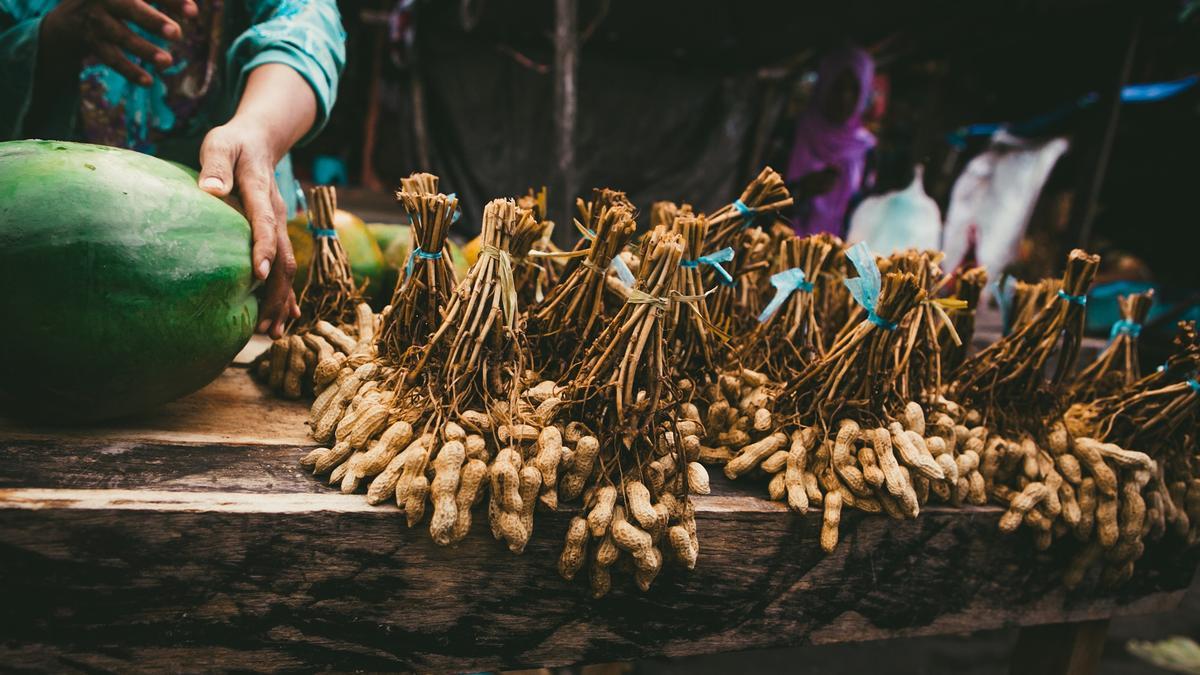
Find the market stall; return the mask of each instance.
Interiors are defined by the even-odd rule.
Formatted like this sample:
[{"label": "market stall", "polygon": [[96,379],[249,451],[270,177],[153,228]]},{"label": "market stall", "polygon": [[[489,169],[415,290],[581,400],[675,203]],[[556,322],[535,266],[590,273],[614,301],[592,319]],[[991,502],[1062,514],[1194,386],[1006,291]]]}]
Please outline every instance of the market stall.
[{"label": "market stall", "polygon": [[[1123,108],[1191,120],[1199,81],[1185,48],[1190,13],[1098,2],[970,8],[845,6],[811,22],[814,9],[556,2],[549,8],[369,2],[343,28],[337,2],[240,14],[184,0],[168,22],[139,23],[163,45],[73,33],[68,4],[0,12],[0,42],[83,45],[48,64],[31,49],[0,50],[22,84],[0,112],[0,289],[0,565],[9,592],[0,619],[0,664],[35,670],[276,670],[471,671],[568,666],[1010,629],[1021,632],[1010,658],[1013,673],[1095,672],[1109,620],[1177,608],[1200,566],[1200,340],[1195,291],[1169,218],[1114,217],[1143,199],[1168,212],[1184,198],[1118,187]],[[55,115],[48,72],[66,92],[80,86],[83,116]],[[239,88],[195,86],[200,73],[242,74]],[[169,69],[125,67],[130,44]],[[332,110],[344,69],[352,91],[337,115]],[[236,111],[228,121],[205,113],[218,103]],[[150,88],[114,108],[114,93]],[[859,40],[831,42],[828,24]]]},{"label": "market stall", "polygon": [[[601,601],[592,600],[585,586],[560,579],[555,560],[572,511],[546,514],[523,556],[512,556],[480,526],[453,548],[437,547],[421,529],[408,530],[394,507],[369,507],[359,495],[341,495],[313,480],[296,462],[312,445],[301,428],[306,406],[273,398],[235,366],[207,387],[138,421],[64,432],[5,424],[0,433],[0,572],[11,584],[0,630],[7,637],[0,654],[9,666],[42,668],[163,669],[188,668],[424,670],[474,670],[544,666],[952,633],[1018,625],[1073,624],[1072,630],[1047,626],[1049,640],[1034,643],[1031,658],[1054,673],[1053,655],[1075,664],[1099,657],[1104,620],[1113,616],[1168,611],[1181,601],[1199,561],[1197,549],[1155,548],[1139,564],[1136,578],[1115,590],[1089,586],[1066,592],[1059,580],[1062,555],[1035,552],[1026,536],[998,533],[999,506],[931,509],[915,521],[898,522],[878,516],[847,514],[837,552],[825,556],[819,546],[820,514],[798,517],[747,488],[713,475],[713,494],[696,498],[704,549],[694,571],[665,571],[647,594],[621,585]],[[247,418],[264,421],[246,429]]]}]

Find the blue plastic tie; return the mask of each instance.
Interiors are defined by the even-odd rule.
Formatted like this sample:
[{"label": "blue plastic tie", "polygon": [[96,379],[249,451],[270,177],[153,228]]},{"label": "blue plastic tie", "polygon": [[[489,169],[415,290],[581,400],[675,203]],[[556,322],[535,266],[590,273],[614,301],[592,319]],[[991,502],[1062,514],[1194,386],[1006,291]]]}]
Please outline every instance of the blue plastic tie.
[{"label": "blue plastic tie", "polygon": [[337,233],[335,229],[331,229],[317,228],[313,227],[311,213],[308,209],[306,198],[301,184],[298,180],[294,180],[294,187],[298,205],[304,212],[307,223],[307,227],[312,234],[317,237],[333,238],[337,237]]},{"label": "blue plastic tie", "polygon": [[859,277],[843,279],[843,281],[856,301],[867,311],[867,319],[874,324],[889,331],[895,331],[899,324],[883,318],[876,313],[876,308],[882,283],[881,274],[873,256],[865,242],[860,242],[846,251],[846,255],[853,265],[858,273]]},{"label": "blue plastic tie", "polygon": [[[455,210],[452,216],[451,223],[452,225],[460,219],[461,215],[461,210],[460,205],[456,204]],[[448,198],[453,199],[457,199],[456,193],[452,192],[447,195]]]},{"label": "blue plastic tie", "polygon": [[732,203],[734,207],[745,220],[744,221],[742,227],[745,228],[750,226],[756,218],[758,214],[757,210],[748,206],[739,198]]},{"label": "blue plastic tie", "polygon": [[412,275],[414,266],[416,256],[423,259],[434,260],[440,259],[444,256],[441,251],[433,252],[429,252],[422,250],[418,245],[410,254],[407,260],[406,265],[405,284]]},{"label": "blue plastic tie", "polygon": [[703,255],[693,260],[680,260],[680,267],[691,268],[695,268],[702,264],[708,265],[714,268],[722,278],[725,285],[732,285],[734,282],[733,278],[727,270],[719,263],[733,261],[735,253],[732,247],[727,247],[714,253]]},{"label": "blue plastic tie", "polygon": [[616,272],[618,276],[625,286],[632,288],[636,282],[635,278],[622,256],[618,255],[611,259],[610,265]]},{"label": "blue plastic tie", "polygon": [[1061,289],[1059,289],[1056,294],[1062,299],[1082,307],[1085,307],[1087,303],[1087,296],[1085,295],[1074,296]]},{"label": "blue plastic tie", "polygon": [[758,317],[758,323],[765,323],[783,304],[795,291],[805,291],[811,293],[813,289],[813,284],[805,280],[805,275],[803,270],[799,268],[791,268],[774,274],[770,278],[770,284],[776,288],[775,295],[770,302],[763,310]]},{"label": "blue plastic tie", "polygon": [[1142,329],[1142,325],[1138,323],[1125,319],[1121,319],[1113,324],[1110,334],[1110,341],[1114,339],[1119,335],[1124,334],[1128,335],[1134,338],[1138,338]]}]

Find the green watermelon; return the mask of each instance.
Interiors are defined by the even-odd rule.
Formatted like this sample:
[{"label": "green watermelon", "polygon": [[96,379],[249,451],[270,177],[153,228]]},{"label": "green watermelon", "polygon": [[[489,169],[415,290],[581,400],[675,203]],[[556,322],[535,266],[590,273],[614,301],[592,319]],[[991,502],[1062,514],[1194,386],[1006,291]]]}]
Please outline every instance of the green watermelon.
[{"label": "green watermelon", "polygon": [[257,315],[250,264],[251,234],[248,222],[235,208],[197,188],[194,177],[176,165],[137,152],[85,144],[45,141],[0,142],[0,318],[7,328],[0,332],[0,398],[10,402],[7,407],[54,422],[90,421],[141,412],[201,388],[219,375],[252,335]]}]

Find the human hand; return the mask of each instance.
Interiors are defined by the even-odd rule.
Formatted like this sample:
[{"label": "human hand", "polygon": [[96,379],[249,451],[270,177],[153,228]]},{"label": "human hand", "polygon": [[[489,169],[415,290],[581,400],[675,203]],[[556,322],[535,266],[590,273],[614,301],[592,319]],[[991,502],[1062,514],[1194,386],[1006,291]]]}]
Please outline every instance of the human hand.
[{"label": "human hand", "polygon": [[274,337],[282,336],[286,322],[300,313],[292,286],[296,268],[296,262],[287,232],[287,212],[274,177],[274,169],[282,154],[272,146],[269,135],[261,125],[234,117],[229,123],[214,128],[206,136],[201,147],[199,186],[206,191],[223,199],[236,190],[251,225],[253,242],[252,263],[255,277],[266,282],[262,295],[257,332],[269,333]]},{"label": "human hand", "polygon": [[[170,66],[173,60],[170,54],[134,32],[125,22],[132,22],[149,33],[171,41],[177,40],[183,35],[180,26],[173,18],[145,0],[63,0],[43,18],[39,37],[44,46],[76,59],[93,56],[135,84],[147,86],[151,83],[150,75],[127,56],[133,54],[161,69]],[[193,0],[156,0],[155,4],[162,6],[178,18],[195,16],[198,10]]]}]

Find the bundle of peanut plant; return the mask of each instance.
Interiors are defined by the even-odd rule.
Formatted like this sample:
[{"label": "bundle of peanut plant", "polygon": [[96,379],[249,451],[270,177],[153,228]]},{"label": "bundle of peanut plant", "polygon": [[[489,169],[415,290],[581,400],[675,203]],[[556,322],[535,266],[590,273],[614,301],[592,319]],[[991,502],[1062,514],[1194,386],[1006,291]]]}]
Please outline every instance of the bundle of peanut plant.
[{"label": "bundle of peanut plant", "polygon": [[[915,402],[903,402],[896,393],[892,373],[893,356],[902,338],[898,329],[905,316],[923,301],[926,293],[912,273],[881,274],[864,244],[847,252],[860,276],[846,281],[854,297],[865,306],[866,317],[831,348],[792,378],[775,398],[772,415],[772,392],[761,388],[743,389],[745,404],[760,406],[746,428],[723,428],[720,417],[744,419],[724,412],[728,406],[710,406],[706,441],[718,430],[716,442],[729,442],[735,447],[723,470],[730,479],[756,474],[769,477],[768,492],[772,499],[786,501],[791,509],[804,513],[812,506],[823,507],[822,548],[831,552],[836,545],[842,508],[847,507],[904,518],[915,518],[933,483],[958,486],[957,466],[941,440],[926,443],[923,408]],[[701,457],[721,456],[720,448],[701,447]],[[732,387],[737,383],[723,378],[722,383]]]},{"label": "bundle of peanut plant", "polygon": [[815,311],[814,280],[825,274],[825,267],[834,252],[834,238],[816,235],[803,238],[792,236],[779,242],[769,281],[775,294],[757,317],[757,326],[738,338],[737,351],[742,365],[767,374],[773,381],[782,382],[792,380],[803,367],[822,355],[824,347]]},{"label": "bundle of peanut plant", "polygon": [[[485,207],[480,256],[453,294],[441,325],[421,349],[408,351],[408,359],[398,364],[369,363],[356,370],[343,369],[336,382],[319,395],[310,419],[314,438],[330,445],[313,451],[301,462],[318,474],[330,473],[330,483],[339,483],[343,492],[353,492],[367,482],[367,500],[373,504],[394,500],[404,512],[410,527],[420,523],[431,505],[430,532],[436,543],[447,544],[463,539],[470,527],[472,506],[484,496],[485,480],[498,470],[487,462],[506,453],[529,454],[528,443],[539,437],[524,421],[533,417],[518,403],[528,361],[512,279],[512,253],[526,253],[511,246],[525,246],[533,239],[521,228],[536,224],[519,220],[512,200],[495,200]],[[492,526],[503,530],[511,548],[519,552],[531,533],[533,504],[514,503],[514,514],[492,511]],[[390,368],[396,368],[395,388],[381,387]]]},{"label": "bundle of peanut plant", "polygon": [[[590,247],[593,241],[599,234],[602,220],[610,216],[610,212],[618,208],[627,211],[631,218],[636,218],[636,209],[629,200],[625,192],[606,188],[593,188],[592,200],[585,200],[581,197],[575,198],[578,217],[574,222],[576,228],[584,237],[577,241],[574,250],[578,253]],[[568,273],[573,269],[576,258],[569,258],[568,263]]]},{"label": "bundle of peanut plant", "polygon": [[708,300],[709,315],[722,330],[733,337],[749,331],[756,325],[756,318],[763,308],[763,281],[771,265],[771,237],[756,226],[742,231],[734,238],[732,246],[720,250],[732,252],[723,273],[709,272],[704,279],[715,290]]},{"label": "bundle of peanut plant", "polygon": [[329,186],[316,186],[310,193],[310,220],[314,246],[307,277],[299,299],[301,315],[293,327],[294,331],[311,329],[317,321],[324,320],[337,324],[353,320],[356,306],[362,302],[362,290],[355,285],[348,257],[334,228],[334,216],[337,207],[335,187]]},{"label": "bundle of peanut plant", "polygon": [[[1087,292],[1099,263],[1099,257],[1075,248],[1069,255],[1060,287],[1043,301],[1037,312],[1027,319],[1019,319],[1011,333],[965,361],[956,374],[951,390],[957,401],[979,407],[989,420],[996,419],[1001,428],[1022,426],[1029,416],[1052,412],[1061,406],[1061,384],[1074,368],[1085,327],[1085,308]],[[1057,359],[1054,372],[1047,384],[1045,372],[1052,357]]]},{"label": "bundle of peanut plant", "polygon": [[692,214],[692,208],[690,204],[679,204],[669,201],[658,201],[651,204],[650,219],[650,229],[653,230],[662,227],[671,227],[675,221],[677,216],[685,214]]},{"label": "bundle of peanut plant", "polygon": [[[1028,309],[1020,311],[1009,335],[964,363],[951,391],[981,408],[976,417],[993,419],[993,433],[987,435],[979,466],[989,498],[1008,507],[999,525],[1004,533],[1027,529],[1038,549],[1048,549],[1055,540],[1075,541],[1077,549],[1063,580],[1069,586],[1079,585],[1091,569],[1100,566],[1102,583],[1113,584],[1128,578],[1144,548],[1143,539],[1151,529],[1146,518],[1147,497],[1156,491],[1149,487],[1160,467],[1147,453],[1105,442],[1087,428],[1061,420],[1064,396],[1060,386],[1073,367],[1083,329],[1083,304],[1099,259],[1078,250],[1071,252],[1062,282],[1026,285]],[[1050,382],[1044,381],[1049,359],[1057,354],[1058,364]]]},{"label": "bundle of peanut plant", "polygon": [[814,288],[814,313],[817,322],[821,327],[822,350],[826,351],[837,339],[841,328],[849,324],[850,316],[858,307],[844,282],[853,272],[853,265],[846,256],[846,247],[841,239],[829,234],[813,235],[826,239],[832,248],[832,252],[822,272],[813,280]]},{"label": "bundle of peanut plant", "polygon": [[355,368],[374,359],[377,353],[376,339],[383,317],[374,313],[366,302],[361,302],[355,308],[353,320],[336,326],[328,321],[318,320],[308,329],[292,333],[274,341],[268,350],[257,359],[251,371],[259,381],[284,398],[293,399],[319,391],[328,385],[343,368]]},{"label": "bundle of peanut plant", "polygon": [[987,272],[982,266],[960,271],[955,278],[954,298],[965,302],[965,306],[948,309],[954,334],[960,339],[955,342],[949,329],[941,331],[941,366],[943,374],[952,374],[960,367],[966,356],[974,334],[976,310],[983,290],[987,283]]},{"label": "bundle of peanut plant", "polygon": [[890,273],[882,277],[866,245],[859,244],[846,251],[860,276],[845,281],[867,316],[830,347],[827,353],[788,384],[787,393],[795,402],[800,418],[810,423],[833,419],[844,406],[878,416],[897,402],[894,381],[890,376],[892,359],[897,346],[904,339],[899,330],[900,322],[927,297],[920,280],[911,273]]},{"label": "bundle of peanut plant", "polygon": [[707,493],[707,472],[694,460],[699,448],[699,419],[675,419],[676,391],[669,377],[665,319],[673,303],[697,301],[671,289],[686,247],[681,234],[659,228],[644,242],[644,256],[636,283],[623,307],[587,350],[563,396],[563,418],[569,421],[566,428],[591,429],[586,436],[598,440],[598,452],[583,461],[576,450],[560,487],[560,498],[571,499],[583,495],[583,512],[570,523],[559,569],[564,578],[573,578],[588,561],[593,594],[599,598],[611,588],[611,569],[629,566],[640,588],[647,589],[663,565],[665,548],[688,569],[694,566],[699,549],[690,492]]},{"label": "bundle of peanut plant", "polygon": [[1018,281],[1014,285],[1009,313],[1010,321],[1008,328],[1011,333],[1014,326],[1027,324],[1033,320],[1049,300],[1056,296],[1058,291],[1062,288],[1062,280],[1058,278],[1046,278],[1037,282],[1029,283]]},{"label": "bundle of peanut plant", "polygon": [[[521,307],[528,307],[542,302],[550,291],[558,284],[562,276],[566,261],[572,253],[562,251],[552,243],[551,237],[555,226],[553,221],[545,220],[538,215],[544,212],[544,205],[534,201],[533,208],[522,206],[518,201],[518,218],[523,219],[531,219],[537,224],[536,237],[530,246],[526,255],[514,257],[514,274]],[[544,200],[544,188],[540,199]]]},{"label": "bundle of peanut plant", "polygon": [[707,253],[703,249],[708,223],[703,215],[696,216],[688,212],[678,212],[672,224],[655,228],[646,240],[646,246],[656,246],[668,230],[678,233],[684,243],[684,254],[668,288],[674,295],[697,299],[689,302],[672,302],[665,318],[665,334],[671,359],[670,372],[678,377],[689,377],[694,383],[702,384],[715,378],[718,368],[724,364],[727,336],[714,326],[709,316],[707,304],[703,300],[705,293],[702,271],[704,267],[712,268],[719,277],[726,280],[733,279],[722,266],[732,259],[733,251],[729,249]]},{"label": "bundle of peanut plant", "polygon": [[1075,375],[1070,391],[1072,401],[1088,401],[1115,393],[1141,378],[1140,361],[1138,357],[1138,338],[1153,301],[1153,291],[1119,296],[1118,303],[1121,318],[1112,326],[1109,344],[1092,363],[1083,368]]},{"label": "bundle of peanut plant", "polygon": [[554,223],[542,223],[537,220],[535,210],[516,206],[516,216],[520,224],[517,230],[523,241],[516,243],[513,250],[522,250],[528,253],[513,258],[513,273],[520,306],[526,307],[544,299],[546,292],[552,285],[557,273],[550,257],[537,254],[552,253],[549,249],[549,233]]},{"label": "bundle of peanut plant", "polygon": [[1162,366],[1112,395],[1091,402],[1075,404],[1067,414],[1067,426],[1076,434],[1093,436],[1100,441],[1143,450],[1156,461],[1158,470],[1151,480],[1147,515],[1152,535],[1161,535],[1167,526],[1192,543],[1200,540],[1200,458],[1196,451],[1200,430],[1200,342],[1194,322],[1181,322],[1174,352]]},{"label": "bundle of peanut plant", "polygon": [[530,310],[530,335],[535,340],[544,375],[554,378],[567,369],[599,334],[611,314],[606,308],[605,297],[608,284],[608,270],[634,233],[636,226],[632,209],[628,202],[614,196],[624,194],[598,190],[594,201],[581,207],[588,219],[588,236],[580,243],[587,244],[576,249],[577,263],[569,267],[565,278],[551,290],[543,302]]},{"label": "bundle of peanut plant", "polygon": [[1161,488],[1167,520],[1174,521],[1181,532],[1190,532],[1190,538],[1195,539],[1200,509],[1200,483],[1195,482],[1200,473],[1195,447],[1200,433],[1200,342],[1194,323],[1181,322],[1174,353],[1158,369],[1108,396],[1091,401],[1076,403],[1066,414],[1067,425],[1075,435],[1089,436],[1127,448],[1135,448],[1148,452],[1160,465],[1160,473],[1154,486]]},{"label": "bundle of peanut plant", "polygon": [[761,309],[759,305],[761,280],[769,270],[772,253],[770,228],[781,210],[791,206],[792,199],[781,176],[770,167],[766,167],[747,186],[737,199],[708,216],[709,228],[704,247],[708,252],[731,248],[735,255],[726,267],[728,275],[720,275],[714,271],[705,276],[705,284],[718,289],[708,301],[710,314],[720,328],[731,335],[738,335],[754,326],[754,318]]},{"label": "bundle of peanut plant", "polygon": [[313,253],[305,283],[299,298],[300,316],[288,328],[288,334],[274,341],[269,349],[256,360],[251,372],[282,398],[295,399],[312,390],[318,363],[341,353],[342,361],[352,357],[361,364],[374,357],[377,319],[362,298],[362,289],[355,285],[348,259],[334,228],[334,214],[336,210],[336,190],[331,186],[319,186],[312,189],[306,210],[313,241]]},{"label": "bundle of peanut plant", "polygon": [[1112,395],[1074,406],[1067,420],[1074,423],[1076,431],[1087,431],[1105,439],[1131,446],[1155,446],[1176,444],[1194,431],[1200,409],[1200,393],[1193,385],[1200,370],[1200,340],[1194,322],[1181,322],[1175,341],[1175,350],[1162,366]]},{"label": "bundle of peanut plant", "polygon": [[447,246],[447,237],[458,206],[456,197],[436,193],[437,179],[429,174],[415,174],[402,182],[403,187],[397,194],[397,199],[409,214],[414,244],[390,303],[391,310],[385,321],[380,339],[380,347],[385,356],[393,362],[398,362],[411,347],[423,344],[431,332],[441,324],[441,313],[449,301],[455,282],[455,274]]},{"label": "bundle of peanut plant", "polygon": [[565,266],[566,256],[551,240],[555,223],[546,218],[546,208],[547,192],[544,185],[536,194],[531,187],[525,195],[516,198],[518,210],[528,211],[540,227],[540,235],[530,248],[530,255],[513,259],[518,266],[516,273],[518,291],[523,308],[541,302],[550,288],[557,284]]},{"label": "bundle of peanut plant", "polygon": [[771,224],[781,210],[790,207],[793,202],[782,177],[770,167],[764,167],[758,176],[751,181],[736,200],[713,213],[708,217],[710,228],[705,246],[706,250],[719,250],[729,246],[735,246],[735,240],[742,231],[755,227],[760,229]]},{"label": "bundle of peanut plant", "polygon": [[966,308],[966,302],[960,299],[937,297],[944,281],[939,264],[943,254],[935,251],[919,251],[911,249],[891,255],[890,271],[911,273],[926,292],[926,299],[904,318],[899,330],[905,337],[895,355],[895,371],[897,379],[897,391],[904,400],[929,401],[940,394],[942,387],[941,340],[943,331],[947,333],[951,342],[959,347],[963,344],[947,312]]}]

